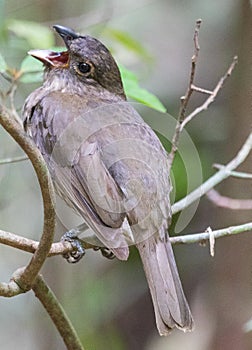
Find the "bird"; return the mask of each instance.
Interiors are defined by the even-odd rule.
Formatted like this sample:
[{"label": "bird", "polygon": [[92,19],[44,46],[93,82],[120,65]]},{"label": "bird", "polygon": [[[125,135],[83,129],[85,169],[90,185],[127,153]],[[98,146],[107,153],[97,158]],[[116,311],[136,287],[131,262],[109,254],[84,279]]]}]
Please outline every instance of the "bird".
[{"label": "bird", "polygon": [[94,232],[101,244],[120,260],[127,260],[129,255],[129,245],[135,245],[139,251],[152,299],[157,328],[160,335],[168,335],[174,327],[186,331],[191,331],[194,326],[193,318],[182,287],[168,233],[171,217],[171,207],[169,195],[172,188],[170,180],[168,154],[155,133],[126,98],[118,65],[107,47],[94,37],[79,34],[72,29],[59,25],[53,25],[54,30],[64,41],[67,51],[57,52],[49,50],[32,50],[27,53],[44,63],[44,75],[43,84],[28,96],[23,107],[24,129],[33,140],[45,159],[53,181],[56,191],[63,200],[81,216],[83,220]]}]

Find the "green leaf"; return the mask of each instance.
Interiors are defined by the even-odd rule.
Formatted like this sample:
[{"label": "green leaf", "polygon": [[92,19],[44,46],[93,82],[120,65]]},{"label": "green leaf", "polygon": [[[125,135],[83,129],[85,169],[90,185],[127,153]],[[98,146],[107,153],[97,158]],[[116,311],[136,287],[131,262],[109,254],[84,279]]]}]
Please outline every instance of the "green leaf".
[{"label": "green leaf", "polygon": [[42,49],[47,48],[51,46],[53,46],[54,40],[54,38],[53,33],[51,29],[35,22],[12,19],[7,22],[7,26],[10,31],[14,32],[16,36],[20,37],[27,40],[28,43],[31,48],[38,48]]},{"label": "green leaf", "polygon": [[0,73],[2,73],[6,71],[7,67],[6,61],[5,60],[1,54],[0,55]]},{"label": "green leaf", "polygon": [[116,29],[106,28],[103,33],[105,35],[109,37],[113,40],[118,42],[122,45],[128,50],[132,51],[133,52],[139,56],[141,56],[148,60],[152,57],[151,56],[144,46],[138,41],[131,37],[129,34],[122,31]]},{"label": "green leaf", "polygon": [[122,78],[125,92],[128,97],[133,99],[144,104],[145,105],[154,109],[161,112],[166,112],[166,109],[159,99],[154,95],[146,90],[140,87],[136,75],[124,67],[120,66],[119,67]]}]

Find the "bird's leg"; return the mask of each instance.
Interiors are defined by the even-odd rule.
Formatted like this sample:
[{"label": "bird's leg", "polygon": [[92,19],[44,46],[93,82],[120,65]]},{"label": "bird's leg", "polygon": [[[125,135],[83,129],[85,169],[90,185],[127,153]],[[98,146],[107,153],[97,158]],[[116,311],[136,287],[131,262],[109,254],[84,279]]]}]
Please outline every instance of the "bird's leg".
[{"label": "bird's leg", "polygon": [[82,232],[88,229],[88,226],[84,223],[68,231],[61,237],[61,241],[64,242],[70,242],[74,250],[65,254],[63,254],[63,258],[67,260],[67,262],[72,263],[77,263],[85,254],[85,249],[82,244],[80,239],[78,237],[81,233]]},{"label": "bird's leg", "polygon": [[115,256],[113,252],[108,248],[104,247],[94,247],[93,250],[98,251],[96,250],[100,250],[102,255],[108,259],[112,260],[113,258],[114,260]]},{"label": "bird's leg", "polygon": [[74,250],[62,255],[70,263],[77,263],[85,254],[85,246],[89,248],[93,248],[95,251],[100,250],[103,256],[109,259],[113,259],[115,256],[109,248],[103,246],[103,245],[95,235],[82,237],[82,240],[79,236],[89,228],[85,223],[84,223],[66,232],[61,238],[61,242],[70,242]]}]

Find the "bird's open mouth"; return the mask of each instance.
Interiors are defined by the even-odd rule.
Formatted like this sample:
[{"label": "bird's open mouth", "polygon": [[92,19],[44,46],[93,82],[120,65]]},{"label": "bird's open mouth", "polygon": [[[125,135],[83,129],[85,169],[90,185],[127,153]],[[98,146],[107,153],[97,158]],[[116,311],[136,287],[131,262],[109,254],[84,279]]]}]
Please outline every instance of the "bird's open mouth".
[{"label": "bird's open mouth", "polygon": [[[68,68],[69,64],[69,53],[68,51],[56,52],[49,50],[29,50],[28,54],[41,61],[46,65],[51,67],[55,67]],[[80,35],[74,32],[72,29],[58,25],[54,25],[53,27],[56,32],[61,36],[64,41],[67,48],[69,48],[69,41],[76,39],[80,37]]]},{"label": "bird's open mouth", "polygon": [[46,65],[52,66],[55,67],[59,67],[63,68],[68,66],[69,56],[69,55],[68,51],[56,52],[49,50],[29,50],[28,54],[41,61]]}]

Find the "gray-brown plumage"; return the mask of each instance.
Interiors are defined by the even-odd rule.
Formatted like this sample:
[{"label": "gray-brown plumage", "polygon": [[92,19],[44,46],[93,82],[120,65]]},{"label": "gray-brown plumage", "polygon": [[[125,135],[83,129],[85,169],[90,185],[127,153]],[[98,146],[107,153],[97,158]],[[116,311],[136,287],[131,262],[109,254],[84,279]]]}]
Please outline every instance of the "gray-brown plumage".
[{"label": "gray-brown plumage", "polygon": [[61,35],[67,47],[67,52],[57,53],[49,51],[33,51],[29,53],[39,59],[45,64],[44,84],[27,98],[23,111],[25,128],[31,136],[46,160],[57,191],[62,198],[81,215],[88,225],[93,229],[99,240],[121,260],[127,260],[129,252],[128,244],[135,244],[140,253],[154,305],[157,327],[161,335],[166,335],[175,326],[185,331],[193,329],[193,320],[183,292],[167,231],[171,213],[169,195],[171,188],[169,175],[167,154],[156,135],[126,100],[118,68],[110,53],[102,43],[92,37],[79,35],[70,29],[60,26],[54,26],[55,30]]}]

